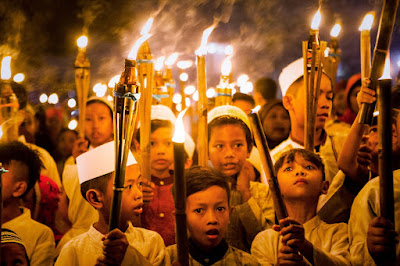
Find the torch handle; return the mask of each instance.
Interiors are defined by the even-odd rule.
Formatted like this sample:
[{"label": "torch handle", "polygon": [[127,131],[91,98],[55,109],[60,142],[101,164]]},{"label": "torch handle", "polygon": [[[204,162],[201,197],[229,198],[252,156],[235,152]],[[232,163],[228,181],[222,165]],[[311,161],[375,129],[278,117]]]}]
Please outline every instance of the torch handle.
[{"label": "torch handle", "polygon": [[206,92],[207,88],[206,81],[206,73],[205,56],[203,55],[201,56],[197,56],[197,83],[199,96],[198,107],[198,165],[205,167],[208,165],[208,135],[207,112],[207,99]]}]

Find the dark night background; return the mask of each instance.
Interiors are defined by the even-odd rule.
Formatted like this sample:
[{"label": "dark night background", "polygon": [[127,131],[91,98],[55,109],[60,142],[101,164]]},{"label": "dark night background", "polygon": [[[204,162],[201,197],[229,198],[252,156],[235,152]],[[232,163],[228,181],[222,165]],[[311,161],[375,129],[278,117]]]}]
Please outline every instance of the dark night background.
[{"label": "dark night background", "polygon": [[[284,66],[301,56],[301,41],[307,40],[312,17],[321,5],[322,20],[320,28],[321,40],[329,41],[329,32],[337,20],[341,22],[342,30],[339,36],[339,43],[342,53],[339,78],[346,78],[360,71],[359,58],[359,33],[358,29],[365,14],[370,11],[375,11],[376,15],[371,34],[371,45],[373,49],[383,0],[327,0],[323,1],[297,0],[189,0],[182,1],[170,0],[63,0],[2,0],[0,7],[0,56],[12,55],[12,73],[24,72],[26,79],[23,84],[30,92],[30,100],[37,104],[40,93],[58,92],[62,98],[66,98],[69,91],[75,91],[73,65],[77,52],[76,41],[85,27],[88,31],[89,43],[87,50],[91,65],[91,87],[98,82],[108,83],[109,79],[123,70],[124,59],[128,54],[142,27],[148,18],[155,15],[149,43],[155,58],[175,52],[181,53],[178,60],[195,59],[194,52],[200,45],[202,31],[213,23],[214,18],[220,19],[220,23],[209,38],[209,42],[225,45],[230,44],[234,46],[233,67],[234,80],[241,74],[246,73],[254,83],[260,77],[267,75],[276,79]],[[207,55],[208,85],[215,86],[218,82],[223,53]],[[396,75],[398,69],[397,62],[400,58],[399,17],[396,22],[391,44],[392,76]],[[188,85],[196,83],[195,66],[188,70],[190,78]]]}]

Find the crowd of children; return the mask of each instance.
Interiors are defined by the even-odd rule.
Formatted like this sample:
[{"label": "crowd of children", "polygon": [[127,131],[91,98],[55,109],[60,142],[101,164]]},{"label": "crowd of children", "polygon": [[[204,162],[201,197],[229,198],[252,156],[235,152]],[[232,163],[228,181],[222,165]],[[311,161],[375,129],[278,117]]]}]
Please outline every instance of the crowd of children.
[{"label": "crowd of children", "polygon": [[[286,67],[279,77],[282,100],[266,98],[266,86],[276,94],[276,84],[270,79],[262,79],[256,87],[255,102],[263,105],[260,114],[274,164],[274,169],[288,217],[277,220],[272,193],[266,181],[266,172],[261,163],[260,154],[254,142],[251,124],[247,115],[254,106],[254,100],[248,95],[236,95],[233,105],[218,106],[208,112],[208,143],[197,143],[208,146],[209,166],[197,166],[195,142],[188,133],[184,145],[185,154],[186,212],[189,265],[383,265],[400,263],[400,249],[398,245],[399,221],[392,222],[380,216],[378,164],[379,149],[376,116],[372,126],[357,124],[358,108],[363,103],[376,102],[376,93],[367,87],[369,81],[360,79],[359,75],[353,76],[346,89],[348,108],[342,111],[333,100],[335,94],[330,77],[323,72],[316,114],[315,145],[314,151],[304,150],[305,122],[305,89],[303,79],[303,60],[299,59]],[[128,158],[122,195],[120,223],[116,229],[110,230],[110,219],[114,188],[115,156],[115,144],[113,140],[113,105],[103,98],[93,97],[87,100],[85,138],[79,138],[75,131],[59,129],[59,145],[54,146],[57,165],[50,153],[32,143],[27,143],[33,133],[16,141],[0,144],[0,162],[7,171],[2,176],[2,196],[1,265],[178,265],[179,247],[176,242],[173,132],[177,118],[169,107],[162,105],[153,105],[151,110],[150,155],[151,178],[142,176],[140,166],[140,123],[137,129]],[[394,195],[394,218],[400,217],[400,139],[400,118],[398,109],[392,109],[392,120]],[[47,116],[59,116],[48,111]]]}]

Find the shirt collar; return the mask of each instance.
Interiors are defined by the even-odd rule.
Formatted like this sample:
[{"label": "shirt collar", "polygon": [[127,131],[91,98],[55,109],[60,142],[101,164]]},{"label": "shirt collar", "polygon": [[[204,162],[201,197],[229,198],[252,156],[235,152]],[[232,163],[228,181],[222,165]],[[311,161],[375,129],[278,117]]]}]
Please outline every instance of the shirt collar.
[{"label": "shirt collar", "polygon": [[225,255],[228,250],[229,247],[225,240],[226,239],[222,239],[218,246],[217,246],[208,252],[203,251],[201,248],[196,245],[192,239],[193,238],[189,238],[189,253],[192,257],[194,259],[198,262],[203,265],[212,265],[217,262],[221,260]]}]

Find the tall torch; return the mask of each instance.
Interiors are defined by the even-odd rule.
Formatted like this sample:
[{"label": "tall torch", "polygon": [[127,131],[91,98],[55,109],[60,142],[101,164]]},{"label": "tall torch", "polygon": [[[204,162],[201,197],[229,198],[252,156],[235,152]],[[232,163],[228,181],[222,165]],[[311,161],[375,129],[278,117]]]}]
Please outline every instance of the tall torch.
[{"label": "tall torch", "polygon": [[115,176],[110,218],[110,230],[120,227],[120,215],[122,195],[124,187],[126,165],[132,138],[134,130],[137,111],[137,101],[140,97],[139,86],[137,79],[137,66],[136,59],[138,50],[142,43],[152,35],[146,34],[139,38],[136,42],[128,56],[125,60],[125,67],[118,84],[116,84],[114,92],[114,129],[115,151]]},{"label": "tall torch", "polygon": [[79,111],[79,136],[84,139],[85,135],[85,127],[84,127],[86,108],[86,103],[88,95],[89,90],[90,76],[90,63],[88,58],[86,54],[86,47],[88,43],[88,38],[85,36],[80,36],[77,40],[78,50],[78,54],[76,58],[74,66],[75,66],[75,79]]},{"label": "tall torch", "polygon": [[199,148],[198,157],[198,165],[205,167],[208,165],[208,140],[207,111],[207,105],[208,105],[206,92],[207,90],[206,75],[206,71],[205,56],[207,53],[206,47],[208,38],[212,32],[215,27],[213,24],[212,26],[204,30],[203,34],[200,49],[196,50],[197,68],[197,87],[199,95],[198,108],[198,150]]},{"label": "tall torch", "polygon": [[360,49],[361,71],[361,75],[362,79],[368,77],[370,72],[371,64],[371,50],[370,31],[372,24],[374,20],[374,12],[370,12],[365,15],[365,16],[361,25],[359,29],[361,33],[360,34]]},{"label": "tall torch", "polygon": [[337,71],[340,60],[340,56],[341,52],[339,48],[338,38],[337,38],[340,32],[341,28],[340,24],[336,23],[332,29],[330,33],[331,38],[328,44],[328,48],[326,50],[327,52],[324,66],[324,70],[331,79],[332,81],[332,85],[335,89],[336,83]]},{"label": "tall torch", "polygon": [[230,77],[232,68],[232,64],[229,56],[224,59],[224,60],[222,64],[221,71],[221,76],[219,85],[216,87],[216,91],[215,106],[230,105],[232,102],[232,88],[230,85]]},{"label": "tall torch", "polygon": [[157,59],[154,66],[155,71],[154,78],[153,99],[153,104],[162,104],[162,100],[169,97],[168,91],[165,85],[165,82],[163,77],[162,70],[164,64],[165,58],[165,56],[162,56],[158,58]]},{"label": "tall torch", "polygon": [[167,88],[168,94],[168,98],[162,99],[161,103],[167,106],[172,109],[172,100],[175,90],[175,84],[172,73],[172,67],[178,57],[179,54],[175,52],[168,57],[165,62],[166,68],[166,70],[164,78],[165,84]]},{"label": "tall torch", "polygon": [[[147,41],[140,46],[137,57],[138,77],[140,85],[140,89],[141,97],[139,101],[139,117],[141,126],[140,127],[140,142],[141,164],[141,176],[151,181],[150,149],[151,116],[151,111],[154,75],[154,69],[153,58]],[[144,35],[149,33],[153,22],[153,18],[149,18],[142,30],[141,34]]]}]

